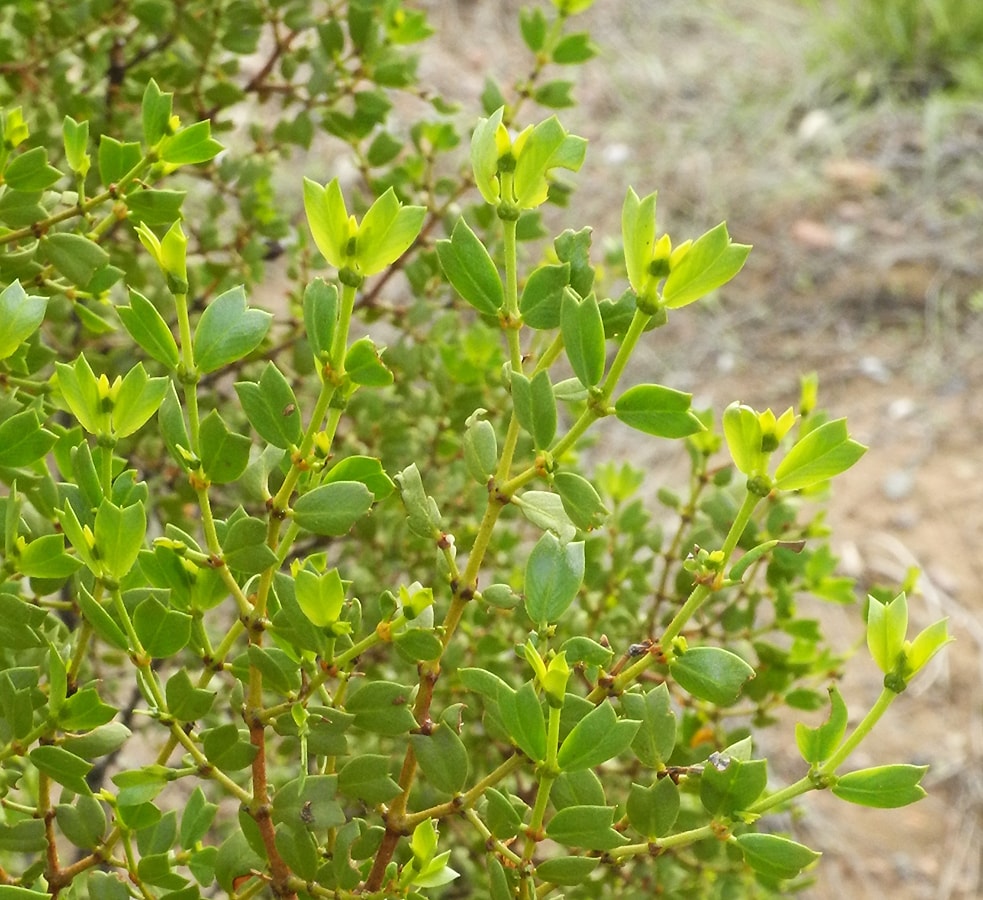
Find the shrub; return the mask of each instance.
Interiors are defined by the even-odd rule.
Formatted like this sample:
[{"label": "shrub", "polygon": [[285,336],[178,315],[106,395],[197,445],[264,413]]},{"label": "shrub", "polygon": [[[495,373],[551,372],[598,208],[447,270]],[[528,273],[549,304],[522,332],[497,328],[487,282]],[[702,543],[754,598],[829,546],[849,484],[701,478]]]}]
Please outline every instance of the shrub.
[{"label": "shrub", "polygon": [[[36,63],[15,71],[26,105],[3,112],[0,324],[3,581],[0,590],[0,900],[40,897],[550,897],[767,894],[801,887],[818,853],[776,830],[770,814],[815,788],[867,806],[898,807],[921,798],[924,768],[905,764],[840,771],[892,701],[948,639],[944,621],[907,640],[907,594],[875,588],[865,607],[869,651],[884,674],[884,693],[852,729],[836,681],[843,665],[806,609],[814,599],[852,604],[856,586],[836,575],[821,512],[828,482],[864,454],[842,421],[816,410],[816,381],[805,378],[797,415],[731,404],[719,419],[670,386],[625,383],[631,356],[677,313],[736,277],[751,248],[732,241],[724,225],[678,243],[656,231],[656,195],[626,191],[621,214],[624,283],[613,299],[591,260],[591,229],[565,230],[543,246],[542,205],[569,197],[557,175],[579,169],[587,147],[552,116],[517,130],[525,100],[564,106],[572,85],[548,75],[553,65],[587,62],[596,50],[574,16],[591,4],[572,0],[522,12],[521,33],[537,62],[516,89],[488,84],[463,169],[454,112],[437,98],[409,125],[390,118],[394,93],[421,93],[406,47],[430,33],[423,14],[395,3],[352,2],[317,19],[303,3],[166,4],[149,2],[52,8],[40,31],[26,2],[9,9],[11,57]],[[307,222],[295,229],[273,190],[284,142],[308,143],[322,127],[347,142],[361,175],[360,190],[312,178],[286,188],[302,197]],[[585,464],[588,439],[613,426],[683,445],[691,474],[681,493],[628,463]],[[813,711],[829,706],[824,723],[795,730],[804,775],[775,789],[752,738],[784,709]],[[292,244],[290,296],[270,311],[253,301],[264,260]],[[282,98],[275,116],[219,143],[235,108]],[[76,96],[109,59],[109,91]],[[261,68],[244,83],[239,59],[260,49]]]}]

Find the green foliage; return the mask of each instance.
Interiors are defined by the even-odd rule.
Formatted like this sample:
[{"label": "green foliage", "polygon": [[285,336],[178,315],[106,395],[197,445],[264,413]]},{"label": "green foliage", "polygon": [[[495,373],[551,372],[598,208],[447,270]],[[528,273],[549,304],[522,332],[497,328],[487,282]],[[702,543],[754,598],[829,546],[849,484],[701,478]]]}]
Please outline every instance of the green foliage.
[{"label": "green foliage", "polygon": [[832,78],[838,88],[864,99],[887,93],[909,98],[923,96],[936,90],[978,91],[983,83],[983,67],[980,62],[978,48],[983,37],[983,8],[973,0],[935,0],[927,3],[920,0],[843,0],[831,11],[828,6],[816,7],[817,28],[822,36],[822,50],[816,54],[816,67]]},{"label": "green foliage", "polygon": [[[719,419],[672,386],[628,383],[629,363],[642,343],[658,342],[676,314],[737,276],[749,252],[720,225],[677,245],[657,230],[655,196],[628,191],[622,207],[623,266],[608,273],[592,264],[591,229],[578,222],[540,247],[540,207],[571,192],[558,179],[581,168],[587,144],[547,111],[573,103],[573,82],[550,72],[586,63],[598,52],[588,31],[573,30],[590,0],[559,0],[523,11],[518,28],[535,61],[514,84],[487,84],[478,110],[461,113],[417,80],[416,46],[431,33],[425,14],[394,0],[312,5],[302,0],[42,5],[24,0],[0,8],[5,71],[0,158],[0,510],[0,899],[57,895],[82,898],[311,897],[623,897],[625,882],[666,885],[678,896],[793,892],[819,854],[774,830],[768,814],[816,788],[868,807],[894,808],[920,799],[923,768],[902,763],[843,773],[840,768],[908,683],[949,640],[944,621],[908,640],[908,593],[880,589],[865,608],[868,645],[885,690],[854,728],[834,683],[826,722],[795,729],[803,777],[776,790],[750,736],[786,708],[818,710],[845,662],[827,643],[811,605],[856,600],[854,583],[837,575],[822,519],[826,485],[864,454],[842,421],[815,410],[815,381],[805,379],[799,417],[732,404]],[[691,462],[688,489],[604,456],[604,437],[584,453],[590,439],[617,427],[676,444]],[[285,158],[318,142],[355,163],[355,182],[294,171]],[[265,262],[286,256],[287,295],[260,288]]]}]

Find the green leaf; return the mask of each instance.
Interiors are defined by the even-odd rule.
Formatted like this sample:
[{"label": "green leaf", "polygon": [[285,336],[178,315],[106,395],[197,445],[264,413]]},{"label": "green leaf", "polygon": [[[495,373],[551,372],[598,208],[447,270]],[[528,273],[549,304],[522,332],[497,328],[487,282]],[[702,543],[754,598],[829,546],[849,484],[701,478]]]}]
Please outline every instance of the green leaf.
[{"label": "green leaf", "polygon": [[132,731],[120,722],[109,722],[84,734],[78,735],[67,735],[64,739],[62,746],[76,755],[89,760],[111,755],[121,748],[130,737]]},{"label": "green leaf", "polygon": [[234,386],[247,417],[259,435],[269,443],[282,449],[287,449],[300,443],[302,435],[302,427],[295,394],[289,383],[272,361],[267,363],[258,382],[236,382]]},{"label": "green leaf", "polygon": [[462,218],[455,226],[450,239],[437,241],[437,253],[440,264],[446,276],[460,296],[480,312],[487,315],[497,315],[504,302],[504,289],[496,267],[485,247]]},{"label": "green leaf", "polygon": [[138,362],[123,378],[116,395],[112,410],[112,429],[117,437],[127,437],[141,428],[158,409],[167,391],[170,380],[165,377],[148,378],[142,363]]},{"label": "green leaf", "polygon": [[381,356],[381,351],[377,349],[374,342],[370,337],[366,336],[356,341],[348,348],[344,363],[346,371],[354,383],[367,386],[382,387],[393,383],[393,374],[383,362]]},{"label": "green leaf", "polygon": [[830,713],[827,722],[815,728],[810,728],[801,723],[796,724],[795,735],[797,746],[804,760],[811,765],[817,765],[829,758],[840,743],[845,733],[848,721],[848,713],[846,705],[836,685],[831,685],[829,689],[830,705]]},{"label": "green leaf", "polygon": [[267,545],[267,526],[265,522],[255,517],[244,516],[230,521],[227,531],[221,541],[223,557],[227,566],[235,572],[252,575],[276,565],[277,561],[276,553]]},{"label": "green leaf", "polygon": [[504,724],[512,741],[534,762],[543,762],[546,754],[546,726],[541,703],[533,684],[530,680],[515,692],[510,690],[501,692],[498,699],[499,710]]},{"label": "green leaf", "polygon": [[43,321],[48,301],[45,297],[27,295],[19,281],[14,280],[0,292],[0,360],[10,357],[40,326]]},{"label": "green leaf", "polygon": [[46,190],[63,177],[61,172],[48,164],[47,150],[42,147],[35,147],[20,154],[11,159],[3,173],[4,182],[12,189],[26,192]]},{"label": "green leaf", "polygon": [[[32,853],[43,852],[47,846],[47,841],[45,835],[45,825],[43,819],[23,819],[12,824],[0,823],[0,850],[15,853]],[[42,897],[50,899],[50,893],[36,894],[26,889],[9,886],[0,886],[0,900],[26,898]],[[7,887],[11,887],[12,891],[24,891],[20,894],[16,893],[4,894],[3,889]]]},{"label": "green leaf", "polygon": [[222,144],[211,138],[211,124],[209,120],[204,120],[186,127],[174,135],[165,139],[160,148],[160,157],[164,162],[174,165],[196,164],[209,161],[224,149]]},{"label": "green leaf", "polygon": [[[246,731],[241,732],[234,723],[228,723],[201,732],[203,751],[210,762],[226,771],[237,771],[249,767],[258,752],[257,748],[248,741]],[[288,785],[284,785],[277,794],[277,798],[286,791]]]},{"label": "green leaf", "polygon": [[632,386],[617,399],[615,406],[615,415],[623,423],[645,433],[664,438],[681,438],[701,432],[706,428],[699,419],[690,409],[691,395],[663,386],[650,384]]},{"label": "green leaf", "polygon": [[391,761],[388,756],[372,754],[360,754],[349,759],[338,773],[338,792],[348,797],[364,801],[370,804],[387,803],[401,793],[401,789],[390,773]]},{"label": "green leaf", "polygon": [[202,689],[195,687],[186,669],[180,668],[167,681],[165,691],[168,712],[176,719],[182,722],[192,722],[205,716],[211,708],[216,696],[215,692]]},{"label": "green leaf", "polygon": [[185,423],[183,410],[172,381],[168,387],[158,411],[158,423],[162,437],[172,459],[185,471],[189,471],[190,449],[190,440]]},{"label": "green leaf", "polygon": [[705,809],[714,817],[734,817],[737,813],[750,807],[764,791],[767,785],[767,768],[765,760],[755,760],[743,761],[729,758],[721,768],[709,762],[705,766],[700,781],[700,799]]},{"label": "green leaf", "polygon": [[672,268],[666,280],[663,290],[663,300],[666,307],[672,309],[682,307],[699,299],[729,281],[741,270],[751,250],[750,245],[735,244],[731,241],[725,223],[721,223],[696,240],[681,259]]},{"label": "green leaf", "polygon": [[58,805],[55,810],[58,827],[73,845],[81,849],[92,850],[101,842],[107,826],[107,820],[102,804],[93,796],[82,795],[76,798],[74,804],[63,803]]},{"label": "green leaf", "polygon": [[120,627],[105,609],[94,599],[85,586],[81,584],[76,600],[85,619],[93,628],[97,635],[108,643],[120,650],[129,651],[129,641]]},{"label": "green leaf", "polygon": [[547,21],[542,9],[525,7],[520,10],[519,24],[522,37],[527,46],[533,53],[537,53],[543,48],[547,31]]},{"label": "green leaf", "polygon": [[[581,663],[590,666],[606,666],[614,655],[614,651],[583,635],[575,635],[564,642],[559,650],[566,654],[566,659],[570,664]],[[483,593],[488,593],[486,588]]]},{"label": "green leaf", "polygon": [[217,484],[223,484],[235,481],[242,475],[248,465],[251,442],[248,436],[231,431],[217,411],[213,409],[200,424],[200,460],[202,469],[209,480]]},{"label": "green leaf", "polygon": [[187,801],[182,812],[179,836],[180,846],[185,850],[190,850],[205,837],[218,810],[218,805],[208,802],[200,786],[196,786]]},{"label": "green leaf", "polygon": [[338,269],[344,268],[348,261],[353,226],[349,221],[349,217],[339,183],[336,178],[324,187],[305,177],[303,187],[305,210],[311,232],[316,245],[328,263]]},{"label": "green leaf", "polygon": [[849,468],[861,458],[866,451],[866,447],[849,438],[845,418],[827,422],[809,432],[795,444],[775,470],[775,488],[788,491],[800,490],[830,479]]},{"label": "green leaf", "polygon": [[592,294],[584,300],[578,299],[572,290],[564,290],[562,300],[560,325],[566,354],[574,373],[585,387],[590,388],[598,384],[603,377],[605,365],[605,343],[604,328],[596,298]]},{"label": "green leaf", "polygon": [[[7,418],[0,424],[0,466],[15,468],[31,465],[44,457],[56,443],[57,439],[55,434],[43,428],[34,409],[28,409]],[[21,572],[28,575],[33,574],[22,567]],[[39,543],[35,540],[31,545]]]},{"label": "green leaf", "polygon": [[139,143],[133,142],[122,143],[104,134],[100,136],[98,163],[101,183],[107,187],[116,183],[137,166],[142,157],[142,151]]},{"label": "green leaf", "polygon": [[740,848],[748,865],[757,872],[769,878],[778,879],[793,878],[819,858],[821,854],[803,845],[778,835],[758,833],[748,833],[738,836],[734,839]]},{"label": "green leaf", "polygon": [[85,778],[92,769],[93,764],[60,747],[53,745],[43,745],[32,749],[28,755],[32,764],[40,771],[46,774],[55,781],[77,794],[89,795],[91,792]]},{"label": "green leaf", "polygon": [[363,483],[352,481],[338,481],[317,487],[300,497],[296,502],[293,509],[294,521],[301,527],[315,534],[334,536],[340,536],[348,532],[355,523],[371,509],[374,498],[370,490]]},{"label": "green leaf", "polygon": [[411,734],[410,739],[421,771],[431,785],[438,790],[454,795],[462,791],[466,783],[469,771],[468,751],[452,725],[445,723],[434,728],[430,734]]},{"label": "green leaf", "polygon": [[627,191],[622,211],[622,235],[627,273],[631,286],[638,295],[642,296],[649,280],[649,266],[652,260],[655,247],[657,193],[652,193],[641,200],[630,186]]},{"label": "green leaf", "polygon": [[551,819],[546,829],[547,838],[569,847],[578,847],[593,850],[609,850],[628,842],[622,835],[613,829],[615,809],[604,806],[571,806],[558,811]]},{"label": "green leaf", "polygon": [[839,776],[830,789],[835,796],[852,803],[875,808],[900,808],[922,799],[927,793],[919,783],[929,767],[901,764],[896,764],[858,770]]},{"label": "green leaf", "polygon": [[734,653],[717,647],[698,647],[685,650],[670,663],[670,672],[674,680],[691,695],[719,706],[728,706],[736,702],[743,686],[755,673],[750,665]]},{"label": "green leaf", "polygon": [[150,79],[144,92],[141,105],[143,132],[145,144],[151,148],[168,133],[172,107],[172,94],[161,92],[157,83],[154,79]]},{"label": "green leaf", "polygon": [[98,728],[112,721],[117,713],[116,708],[102,701],[95,688],[84,688],[68,696],[58,713],[58,723],[64,730],[74,732],[83,732]]},{"label": "green leaf", "polygon": [[176,654],[187,645],[191,637],[192,617],[180,611],[166,608],[157,598],[151,595],[142,601],[136,608],[133,614],[133,627],[144,649],[152,658],[167,658]]},{"label": "green leaf", "polygon": [[626,812],[633,828],[649,840],[654,840],[669,833],[679,814],[680,804],[679,789],[671,777],[662,777],[649,787],[633,783],[626,804]]},{"label": "green leaf", "polygon": [[399,491],[402,502],[407,512],[407,522],[409,529],[420,537],[431,538],[440,535],[441,515],[435,501],[425,491],[419,471],[415,463],[413,463],[396,475],[394,480]]},{"label": "green leaf", "polygon": [[322,364],[330,359],[330,352],[338,322],[339,297],[337,287],[321,278],[315,278],[305,288],[303,303],[305,329],[312,352],[316,361]]},{"label": "green leaf", "polygon": [[522,817],[511,801],[501,792],[494,788],[490,788],[484,792],[486,804],[484,817],[489,829],[495,837],[504,840],[517,836],[523,824]]},{"label": "green leaf", "polygon": [[572,81],[557,79],[542,84],[534,90],[533,97],[536,103],[547,108],[559,109],[573,107],[576,103],[571,94],[574,85]]},{"label": "green leaf", "polygon": [[206,373],[216,370],[230,363],[241,359],[256,349],[266,336],[272,320],[271,313],[248,307],[243,287],[238,286],[223,293],[210,302],[202,314],[195,330],[194,343],[195,360],[200,371]]},{"label": "green leaf", "polygon": [[525,605],[528,615],[535,624],[545,627],[547,623],[556,622],[574,600],[581,586],[585,570],[584,542],[572,542],[563,545],[551,532],[545,532],[530,554],[525,573]]},{"label": "green leaf", "polygon": [[[560,167],[573,171],[579,170],[586,154],[586,141],[582,138],[568,134],[555,115],[538,124],[529,132],[516,161],[514,177],[514,194],[517,205],[522,209],[534,208],[546,201],[549,189],[548,174],[553,168]],[[543,106],[556,107],[571,105],[569,94],[572,84],[564,81],[554,81],[541,85],[535,92],[534,99]]]},{"label": "green leaf", "polygon": [[908,623],[908,613],[906,596],[903,591],[888,603],[882,603],[872,596],[868,599],[867,627],[866,632],[868,648],[874,661],[885,675],[892,673],[897,669],[903,653]]},{"label": "green leaf", "polygon": [[624,752],[631,744],[641,724],[635,720],[619,720],[610,702],[602,702],[575,725],[560,747],[558,757],[558,765],[561,770],[570,772],[594,767]]},{"label": "green leaf", "polygon": [[173,190],[151,189],[136,182],[128,191],[124,197],[130,220],[150,226],[168,225],[182,218],[181,208],[186,195],[185,191]]},{"label": "green leaf", "polygon": [[421,628],[410,628],[393,638],[393,644],[400,655],[409,662],[416,663],[427,660],[438,660],[443,652],[443,646],[439,638],[433,631]]},{"label": "green leaf", "polygon": [[391,186],[373,202],[359,225],[355,255],[358,269],[363,275],[368,276],[381,272],[397,260],[412,244],[421,230],[427,208],[420,206],[403,206]]},{"label": "green leaf", "polygon": [[583,531],[590,531],[602,526],[609,514],[594,486],[580,475],[570,472],[559,472],[554,475],[554,485],[560,496],[564,509],[574,524]]},{"label": "green leaf", "polygon": [[598,54],[598,48],[591,40],[590,34],[586,32],[579,32],[564,36],[557,44],[553,50],[552,57],[554,63],[568,65],[585,63]]},{"label": "green leaf", "polygon": [[528,490],[521,494],[513,495],[512,502],[520,511],[526,519],[541,529],[551,531],[564,543],[572,541],[576,534],[576,528],[565,510],[560,496],[552,492]]},{"label": "green leaf", "polygon": [[519,301],[519,308],[525,324],[532,328],[545,330],[559,327],[561,317],[561,305],[564,295],[564,290],[570,282],[571,268],[569,262],[558,265],[542,265],[535,269],[529,276],[523,288]]},{"label": "green leaf", "polygon": [[599,863],[600,859],[587,857],[558,857],[544,861],[536,866],[536,877],[538,881],[567,886],[578,886],[587,883],[588,876],[592,873]]},{"label": "green leaf", "polygon": [[405,734],[418,726],[412,712],[411,688],[395,683],[381,680],[365,683],[349,697],[346,703],[346,710],[355,716],[353,727],[360,728],[379,734],[393,736]]},{"label": "green leaf", "polygon": [[120,508],[105,497],[101,503],[95,517],[94,529],[95,543],[102,566],[118,581],[128,574],[132,568],[142,547],[147,527],[146,510],[141,502]]},{"label": "green leaf", "polygon": [[79,122],[69,116],[65,116],[63,123],[63,141],[67,162],[72,171],[84,177],[90,168],[91,160],[88,150],[89,128],[89,122],[86,120]]},{"label": "green leaf", "polygon": [[54,232],[48,234],[41,242],[41,250],[45,257],[57,270],[74,284],[83,288],[87,286],[98,271],[109,264],[110,258],[106,250],[93,241],[81,235],[65,232]]},{"label": "green leaf", "polygon": [[555,436],[557,424],[557,416],[556,401],[547,370],[541,370],[531,380],[519,372],[511,372],[510,383],[514,408],[520,425],[532,436],[536,449],[547,449]]},{"label": "green leaf", "polygon": [[179,350],[170,329],[157,309],[149,300],[137,291],[130,289],[130,306],[117,307],[117,312],[124,327],[133,339],[153,358],[175,372],[179,362]]}]

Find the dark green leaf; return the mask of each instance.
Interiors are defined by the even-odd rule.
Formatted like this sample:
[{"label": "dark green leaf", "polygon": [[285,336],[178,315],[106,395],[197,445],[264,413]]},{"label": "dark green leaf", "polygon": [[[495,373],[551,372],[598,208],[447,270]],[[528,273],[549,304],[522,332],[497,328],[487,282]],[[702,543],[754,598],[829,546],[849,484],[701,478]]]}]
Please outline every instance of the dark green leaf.
[{"label": "dark green leaf", "polygon": [[153,358],[172,370],[176,370],[179,360],[179,351],[173,335],[158,310],[148,299],[138,292],[130,289],[130,306],[116,308],[120,319],[130,336]]},{"label": "dark green leaf", "polygon": [[149,148],[155,145],[168,131],[172,108],[172,94],[162,92],[154,79],[150,79],[144,92],[141,106],[144,141]]},{"label": "dark green leaf", "polygon": [[797,723],[795,733],[798,748],[805,761],[811,765],[817,765],[830,757],[844,736],[848,720],[848,713],[846,705],[836,685],[829,686],[830,712],[827,722],[815,728],[810,728],[801,723]]},{"label": "dark green leaf", "polygon": [[460,295],[480,312],[489,315],[496,315],[504,302],[504,290],[496,267],[486,249],[464,220],[460,218],[449,239],[437,242],[437,252],[440,263],[448,279]]},{"label": "dark green leaf", "polygon": [[271,313],[248,307],[243,287],[239,286],[224,292],[209,303],[202,314],[195,330],[194,343],[195,360],[200,370],[205,373],[217,370],[225,365],[243,358],[257,348],[266,335],[272,320]]},{"label": "dark green leaf", "polygon": [[231,431],[217,411],[213,409],[202,422],[200,427],[201,463],[202,470],[211,482],[221,484],[232,482],[240,477],[248,465],[251,442],[248,436]]},{"label": "dark green leaf", "polygon": [[149,226],[169,225],[182,217],[181,209],[186,195],[186,191],[152,189],[136,184],[126,193],[125,200],[131,221],[144,223]]},{"label": "dark green leaf", "polygon": [[491,787],[483,794],[486,800],[485,819],[490,830],[495,837],[504,840],[514,837],[518,834],[523,822],[522,817],[512,802],[501,792]]},{"label": "dark green leaf", "polygon": [[351,456],[341,460],[334,465],[323,478],[322,483],[327,484],[342,481],[362,483],[371,491],[376,502],[384,499],[391,494],[395,487],[392,481],[385,472],[379,459],[366,456]]},{"label": "dark green leaf", "polygon": [[409,737],[420,768],[429,783],[438,790],[451,794],[458,794],[463,790],[469,772],[468,753],[461,739],[450,724],[440,724],[429,735],[421,734],[414,734]]},{"label": "dark green leaf", "polygon": [[91,595],[82,584],[76,598],[83,616],[101,638],[119,649],[124,651],[129,649],[129,641],[120,627],[110,615]]},{"label": "dark green leaf", "polygon": [[41,249],[47,259],[57,270],[74,284],[83,288],[87,286],[97,272],[109,263],[109,255],[106,250],[93,241],[81,235],[65,232],[54,232],[47,235],[41,242]]},{"label": "dark green leaf", "polygon": [[554,475],[554,485],[560,496],[564,509],[574,524],[581,530],[590,531],[603,525],[609,514],[594,486],[580,475],[570,472],[559,472]]},{"label": "dark green leaf", "polygon": [[546,833],[550,839],[569,847],[578,847],[594,850],[609,850],[628,842],[623,836],[612,828],[615,809],[604,806],[572,806],[561,810],[554,815],[547,826]]},{"label": "dark green leaf", "polygon": [[919,783],[929,767],[901,764],[896,764],[857,770],[838,777],[831,789],[835,796],[852,803],[875,808],[900,808],[922,799],[927,794]]},{"label": "dark green leaf", "polygon": [[55,781],[77,794],[91,794],[90,790],[85,778],[94,766],[87,761],[63,748],[53,745],[43,745],[32,749],[28,755],[33,765]]},{"label": "dark green leaf", "polygon": [[546,752],[546,726],[541,702],[536,693],[532,682],[526,682],[517,692],[508,691],[500,694],[498,701],[501,716],[512,740],[521,750],[535,762],[544,760]]},{"label": "dark green leaf", "polygon": [[569,284],[571,276],[571,265],[565,262],[560,265],[544,265],[537,268],[531,273],[522,290],[519,302],[519,308],[525,324],[534,329],[553,329],[560,325],[561,305],[565,287]]},{"label": "dark green leaf", "polygon": [[4,180],[9,187],[15,190],[27,192],[42,191],[50,187],[63,176],[60,172],[48,164],[46,148],[41,147],[35,147],[16,156],[8,163],[3,173]]},{"label": "dark green leaf", "polygon": [[296,397],[289,383],[272,361],[267,364],[258,382],[237,382],[234,386],[247,417],[259,435],[271,444],[282,449],[299,444],[302,434],[300,414],[297,408]]},{"label": "dark green leaf", "polygon": [[615,403],[615,415],[620,421],[642,432],[664,438],[681,438],[706,430],[698,417],[690,411],[691,395],[659,385],[645,384],[628,388]]},{"label": "dark green leaf", "polygon": [[673,711],[668,686],[663,683],[642,694],[629,693],[621,695],[621,704],[630,718],[640,720],[641,724],[630,747],[639,759],[651,769],[661,769],[672,754],[673,749],[676,745],[676,715]]},{"label": "dark green leaf", "polygon": [[294,519],[299,526],[318,535],[340,536],[348,532],[355,522],[367,513],[371,507],[374,499],[370,490],[362,482],[348,481],[338,481],[317,487],[300,497],[294,505]]},{"label": "dark green leaf", "polygon": [[370,337],[363,337],[352,344],[347,351],[344,363],[347,373],[356,384],[377,387],[386,386],[393,383],[393,375],[382,360],[381,354]]},{"label": "dark green leaf", "polygon": [[525,579],[525,604],[527,612],[533,622],[539,625],[557,621],[574,600],[580,588],[585,570],[584,542],[572,542],[563,545],[551,532],[545,532],[531,552],[526,568]]},{"label": "dark green leaf", "polygon": [[305,329],[312,352],[316,360],[322,364],[328,360],[338,321],[338,291],[336,286],[328,283],[321,278],[315,278],[305,288],[303,303]]},{"label": "dark green leaf", "polygon": [[61,803],[55,809],[56,818],[59,828],[72,844],[82,849],[92,850],[101,842],[107,825],[107,820],[102,804],[94,797],[82,794],[78,797],[73,804]]},{"label": "dark green leaf", "polygon": [[180,668],[167,681],[165,694],[169,713],[175,718],[183,722],[195,721],[208,713],[215,699],[215,692],[197,688],[193,684],[185,668]]},{"label": "dark green leaf", "polygon": [[566,354],[574,373],[585,387],[590,388],[598,384],[603,377],[605,365],[605,345],[604,328],[597,300],[592,294],[581,301],[572,290],[565,290],[562,297],[560,326]]},{"label": "dark green leaf", "polygon": [[736,836],[736,841],[742,852],[747,863],[757,872],[769,878],[786,879],[795,877],[805,868],[817,860],[821,854],[803,845],[778,835],[758,833],[750,833]]},{"label": "dark green leaf", "polygon": [[135,168],[142,158],[141,146],[135,142],[129,142],[121,143],[105,134],[100,137],[100,142],[98,154],[98,163],[101,181],[104,186],[114,185]]},{"label": "dark green leaf", "polygon": [[385,735],[395,735],[404,734],[416,727],[417,723],[413,715],[410,688],[387,681],[372,681],[362,685],[346,702],[346,710],[355,716],[354,727]]},{"label": "dark green leaf", "polygon": [[218,810],[218,805],[208,802],[200,786],[196,786],[192,792],[185,805],[181,815],[180,834],[180,844],[183,850],[190,850],[207,834]]},{"label": "dark green leaf", "polygon": [[650,841],[668,834],[675,822],[680,808],[679,789],[671,777],[663,777],[647,788],[638,784],[632,784],[626,806],[626,810],[631,826]]},{"label": "dark green leaf", "polygon": [[719,767],[711,763],[705,765],[700,781],[700,798],[705,809],[714,817],[724,816],[729,818],[750,807],[762,794],[767,784],[767,768],[765,760],[747,760],[729,759]]},{"label": "dark green leaf", "polygon": [[390,774],[391,760],[387,756],[371,754],[360,754],[349,759],[338,773],[338,791],[348,797],[365,801],[370,804],[387,803],[401,793],[400,787]]},{"label": "dark green leaf", "polygon": [[586,62],[598,54],[598,50],[595,44],[591,41],[590,34],[585,32],[580,32],[566,35],[558,42],[552,53],[552,58],[555,63],[562,64],[580,64]]},{"label": "dark green leaf", "polygon": [[96,546],[102,566],[117,580],[122,579],[132,568],[142,547],[147,527],[146,512],[142,503],[137,503],[124,507],[119,507],[107,499],[103,499],[95,516],[94,532]]},{"label": "dark green leaf", "polygon": [[562,771],[574,771],[594,767],[624,752],[630,745],[639,727],[639,722],[635,720],[619,720],[610,702],[602,702],[575,725],[560,746],[557,763]]},{"label": "dark green leaf", "polygon": [[177,653],[187,645],[191,636],[191,616],[177,610],[168,609],[155,597],[151,595],[139,604],[133,614],[133,626],[145,651],[154,658],[167,658]]},{"label": "dark green leaf", "polygon": [[720,706],[728,706],[736,702],[745,683],[754,676],[754,669],[734,653],[717,647],[698,647],[687,650],[675,658],[670,665],[670,674],[681,687],[695,697]]},{"label": "dark green leaf", "polygon": [[601,861],[597,858],[583,857],[557,857],[543,862],[536,866],[536,878],[544,882],[568,886],[577,886],[585,884],[588,877]]},{"label": "dark green leaf", "polygon": [[513,372],[510,379],[512,395],[515,412],[520,424],[533,438],[536,449],[547,449],[555,436],[557,424],[557,412],[555,398],[547,370],[541,370],[531,380],[520,373]]}]

